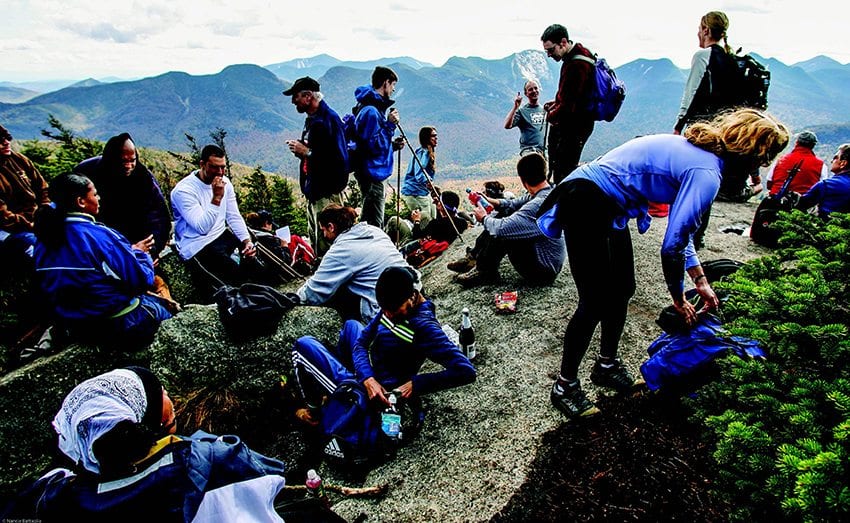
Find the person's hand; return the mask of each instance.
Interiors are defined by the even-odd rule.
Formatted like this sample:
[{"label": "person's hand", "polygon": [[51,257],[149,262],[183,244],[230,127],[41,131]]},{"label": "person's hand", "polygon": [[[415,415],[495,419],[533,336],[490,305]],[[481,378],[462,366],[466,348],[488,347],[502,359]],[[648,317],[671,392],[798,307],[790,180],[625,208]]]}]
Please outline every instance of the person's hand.
[{"label": "person's hand", "polygon": [[212,202],[215,205],[219,205],[224,196],[225,192],[225,182],[223,176],[217,176],[212,179],[211,186],[213,195]]},{"label": "person's hand", "polygon": [[420,222],[421,218],[421,211],[418,209],[416,209],[411,212],[411,220],[415,223],[416,223]]},{"label": "person's hand", "polygon": [[674,300],[673,305],[675,309],[683,318],[688,325],[691,326],[695,324],[697,318],[696,311],[692,304],[686,300],[685,301],[684,296],[679,300]]},{"label": "person's hand", "polygon": [[132,245],[132,248],[146,253],[149,253],[154,246],[154,240],[153,235],[149,235],[148,237]]},{"label": "person's hand", "polygon": [[403,398],[407,399],[411,397],[413,393],[413,385],[412,381],[408,381],[394,390],[400,393]]},{"label": "person's hand", "polygon": [[696,313],[698,314],[718,308],[720,304],[719,300],[708,281],[705,277],[698,277],[695,286],[697,291],[702,298],[704,303],[703,308]]},{"label": "person's hand", "polygon": [[400,120],[398,112],[398,110],[394,108],[392,109],[391,109],[387,117],[387,120],[392,123],[397,125],[398,124]]},{"label": "person's hand", "polygon": [[287,140],[286,143],[293,154],[298,157],[302,158],[306,156],[309,150],[309,148],[304,143],[299,140]]},{"label": "person's hand", "polygon": [[404,138],[400,136],[395,138],[392,142],[392,147],[393,151],[399,151],[403,149],[404,147]]},{"label": "person's hand", "polygon": [[544,103],[543,107],[544,111],[549,112],[553,104],[554,106],[554,101],[551,101]]},{"label": "person's hand", "polygon": [[517,94],[514,100],[514,105],[515,109],[519,108],[522,102],[522,96],[520,92],[517,92]]},{"label": "person's hand", "polygon": [[368,395],[369,399],[372,400],[376,398],[384,405],[389,406],[389,402],[386,397],[386,392],[382,385],[373,377],[371,377],[366,379],[363,383]]},{"label": "person's hand", "polygon": [[473,214],[475,218],[479,223],[483,223],[483,219],[485,218],[487,214],[485,210],[481,207],[480,206],[476,206],[473,210]]},{"label": "person's hand", "polygon": [[243,242],[243,247],[241,253],[243,257],[254,257],[256,254],[256,249],[254,245],[249,238]]}]

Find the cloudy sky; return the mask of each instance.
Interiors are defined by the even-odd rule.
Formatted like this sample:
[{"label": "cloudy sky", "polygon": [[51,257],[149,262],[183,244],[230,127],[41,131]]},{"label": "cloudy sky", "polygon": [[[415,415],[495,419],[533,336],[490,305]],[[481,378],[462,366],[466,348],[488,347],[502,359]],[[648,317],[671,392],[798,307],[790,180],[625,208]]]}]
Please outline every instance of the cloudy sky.
[{"label": "cloudy sky", "polygon": [[567,2],[563,0],[430,0],[426,2],[334,0],[293,1],[230,0],[5,0],[0,8],[0,81],[20,81],[116,77],[137,78],[176,70],[207,75],[235,63],[269,64],[326,53],[343,60],[363,60],[407,55],[440,66],[451,56],[478,56],[497,59],[525,49],[540,48],[539,35],[550,22],[566,25],[573,40],[582,42],[616,66],[638,58],[668,58],[681,67],[687,67],[697,46],[696,31],[701,15],[710,10],[723,10],[730,17],[729,44],[790,64],[823,54],[845,63],[850,62],[850,46],[846,41],[846,11],[837,7],[841,2],[824,0],[722,0],[711,2],[668,0]]}]

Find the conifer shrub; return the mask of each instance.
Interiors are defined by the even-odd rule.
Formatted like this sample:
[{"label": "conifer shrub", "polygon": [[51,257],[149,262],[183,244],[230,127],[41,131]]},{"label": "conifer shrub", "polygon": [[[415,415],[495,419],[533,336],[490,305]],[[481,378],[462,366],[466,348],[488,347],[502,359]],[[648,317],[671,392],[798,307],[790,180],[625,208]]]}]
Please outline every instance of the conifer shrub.
[{"label": "conifer shrub", "polygon": [[718,469],[717,491],[735,508],[729,518],[735,520],[850,521],[850,335],[850,303],[847,289],[850,275],[850,215],[835,214],[827,223],[799,211],[782,214],[777,226],[781,232],[780,247],[775,253],[748,263],[729,280],[716,285],[731,295],[722,308],[728,330],[733,334],[759,340],[770,354],[765,362],[730,358],[722,362],[721,379],[701,389],[695,404],[716,443],[714,455]]}]

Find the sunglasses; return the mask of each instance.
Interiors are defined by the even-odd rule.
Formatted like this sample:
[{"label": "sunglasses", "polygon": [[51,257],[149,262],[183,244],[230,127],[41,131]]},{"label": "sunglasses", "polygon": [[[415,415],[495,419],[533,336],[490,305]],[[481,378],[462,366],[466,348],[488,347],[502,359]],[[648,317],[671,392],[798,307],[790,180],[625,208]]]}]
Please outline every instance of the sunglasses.
[{"label": "sunglasses", "polygon": [[13,139],[12,135],[7,133],[0,135],[0,141],[2,141],[6,140],[11,142]]}]

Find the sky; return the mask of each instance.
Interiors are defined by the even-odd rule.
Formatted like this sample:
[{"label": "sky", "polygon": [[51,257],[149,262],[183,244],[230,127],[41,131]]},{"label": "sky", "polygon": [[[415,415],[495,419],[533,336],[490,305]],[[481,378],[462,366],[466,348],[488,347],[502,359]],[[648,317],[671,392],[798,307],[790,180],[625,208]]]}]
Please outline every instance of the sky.
[{"label": "sky", "polygon": [[325,53],[342,60],[370,60],[385,57],[408,56],[439,66],[452,56],[477,56],[495,60],[526,49],[541,49],[540,34],[551,23],[565,24],[573,41],[581,42],[616,67],[639,58],[668,58],[685,69],[697,47],[696,32],[701,16],[711,10],[723,10],[730,19],[729,45],[791,64],[823,54],[844,64],[850,62],[850,46],[846,42],[846,19],[836,0],[737,0],[706,2],[687,0],[598,1],[578,2],[539,0],[430,0],[426,2],[331,0],[296,1],[232,0],[4,0],[0,12],[0,81],[20,82],[65,79],[110,78],[135,79],[179,70],[192,74],[214,74],[230,64],[251,63],[261,66]]}]

